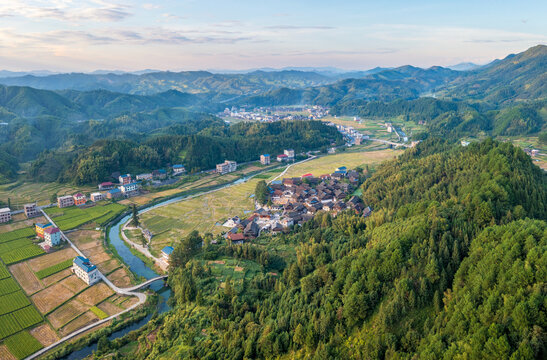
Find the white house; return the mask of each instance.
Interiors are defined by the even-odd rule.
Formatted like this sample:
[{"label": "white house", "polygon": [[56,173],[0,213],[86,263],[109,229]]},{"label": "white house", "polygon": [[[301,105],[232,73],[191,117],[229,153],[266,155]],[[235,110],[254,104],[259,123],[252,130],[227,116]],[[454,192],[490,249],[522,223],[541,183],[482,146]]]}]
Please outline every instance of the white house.
[{"label": "white house", "polygon": [[186,170],[184,166],[180,164],[176,164],[172,166],[174,176],[175,175],[180,175],[186,172]]},{"label": "white house", "polygon": [[11,212],[10,208],[6,207],[7,208],[1,208],[0,211],[0,223],[9,222],[11,219]]},{"label": "white house", "polygon": [[51,246],[55,246],[60,244],[61,240],[61,233],[58,227],[49,227],[44,230],[44,239],[47,245]]},{"label": "white house", "polygon": [[153,176],[152,173],[142,173],[144,174],[140,174],[136,175],[136,180],[152,180]]},{"label": "white house", "polygon": [[88,259],[81,256],[77,256],[73,261],[72,271],[88,285],[92,285],[100,280],[99,272],[96,266],[92,264]]},{"label": "white house", "polygon": [[96,202],[100,201],[105,199],[105,195],[103,193],[99,192],[94,192],[96,193],[91,193],[90,196],[91,201]]},{"label": "white house", "polygon": [[225,162],[221,164],[217,164],[216,167],[217,173],[222,174],[224,174],[236,171],[237,169],[237,163],[234,161],[225,160]]},{"label": "white house", "polygon": [[236,226],[240,223],[240,220],[238,216],[235,216],[235,217],[228,219],[222,226],[232,228]]},{"label": "white house", "polygon": [[171,254],[173,253],[174,249],[174,248],[170,246],[167,246],[163,248],[161,252],[162,252],[162,258],[168,263],[169,263]]},{"label": "white house", "polygon": [[295,157],[295,153],[293,149],[286,149],[285,148],[284,153],[287,157],[291,159]]},{"label": "white house", "polygon": [[122,192],[125,195],[129,195],[138,190],[138,184],[136,183],[131,183],[120,186],[119,188]]}]

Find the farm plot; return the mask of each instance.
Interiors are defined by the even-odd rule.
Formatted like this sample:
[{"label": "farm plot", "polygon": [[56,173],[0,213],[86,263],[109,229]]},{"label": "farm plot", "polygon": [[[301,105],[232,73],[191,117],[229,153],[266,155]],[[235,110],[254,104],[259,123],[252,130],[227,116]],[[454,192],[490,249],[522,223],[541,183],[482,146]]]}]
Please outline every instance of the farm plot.
[{"label": "farm plot", "polygon": [[29,238],[36,236],[32,228],[24,228],[0,234],[0,257],[6,265],[13,264],[45,253],[42,249],[33,243]]},{"label": "farm plot", "polygon": [[90,309],[90,311],[94,313],[98,318],[102,320],[108,317],[108,314],[96,306],[92,306]]},{"label": "farm plot", "polygon": [[53,329],[47,324],[43,324],[30,330],[30,334],[36,338],[43,346],[48,346],[54,343],[59,340],[59,338]]},{"label": "farm plot", "polygon": [[45,253],[43,249],[34,244],[30,244],[19,248],[2,253],[0,253],[0,257],[3,261],[5,263],[9,265],[31,258],[41,255]]},{"label": "farm plot", "polygon": [[22,291],[18,291],[7,295],[0,296],[0,315],[6,314],[27,306],[30,305],[30,301],[28,299]]},{"label": "farm plot", "polygon": [[22,359],[35,352],[39,350],[43,347],[41,343],[35,338],[27,332],[20,332],[6,339],[4,343],[8,348],[11,353],[18,359]]},{"label": "farm plot", "polygon": [[35,232],[32,228],[28,227],[29,228],[25,228],[12,231],[8,232],[0,233],[0,243],[2,243],[19,239],[24,238],[34,237],[35,236]]},{"label": "farm plot", "polygon": [[29,260],[26,262],[30,268],[34,272],[38,272],[58,263],[71,259],[71,260],[78,255],[72,248],[68,247],[67,248],[60,250]]},{"label": "farm plot", "polygon": [[66,287],[59,283],[57,283],[45,289],[34,294],[31,298],[35,304],[42,314],[46,314],[59,306],[68,300],[76,294]]},{"label": "farm plot", "polygon": [[36,271],[36,276],[40,279],[42,279],[71,267],[73,263],[73,259],[68,259],[64,261],[44,269],[37,272]]},{"label": "farm plot", "polygon": [[17,281],[23,289],[28,295],[32,294],[44,288],[42,284],[35,275],[29,268],[27,262],[23,262],[10,266],[10,270]]},{"label": "farm plot", "polygon": [[0,296],[6,295],[14,292],[20,290],[19,286],[17,284],[14,280],[13,278],[8,278],[0,280]]},{"label": "farm plot", "polygon": [[47,316],[48,320],[55,329],[58,329],[65,325],[87,311],[89,307],[77,300],[73,299],[60,307]]},{"label": "farm plot", "polygon": [[49,208],[44,211],[53,218],[58,227],[62,230],[67,230],[76,228],[82,225],[93,221],[100,225],[103,225],[111,219],[115,217],[125,210],[125,206],[119,204],[111,203],[112,204],[101,205],[97,205],[89,208],[83,209],[75,206],[61,209],[55,208]]}]

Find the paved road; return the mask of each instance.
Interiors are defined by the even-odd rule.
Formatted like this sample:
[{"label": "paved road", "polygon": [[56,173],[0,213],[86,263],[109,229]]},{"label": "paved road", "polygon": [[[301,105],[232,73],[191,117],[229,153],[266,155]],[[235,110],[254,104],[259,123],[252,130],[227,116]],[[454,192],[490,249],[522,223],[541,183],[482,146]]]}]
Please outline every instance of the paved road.
[{"label": "paved road", "polygon": [[379,142],[391,145],[398,146],[402,146],[407,148],[412,147],[411,145],[399,143],[394,142],[380,139],[376,139],[370,138],[368,140]]},{"label": "paved road", "polygon": [[[99,270],[99,274],[102,280],[114,291],[119,294],[129,296],[136,296],[139,301],[130,307],[121,312],[99,321],[88,325],[64,337],[58,341],[42,349],[26,358],[27,360],[34,359],[42,355],[63,343],[85,332],[109,321],[142,305],[147,300],[147,295],[143,293],[134,291],[150,284],[155,281],[166,278],[167,275],[160,276],[146,281],[146,282],[140,284],[129,288],[120,288],[115,285],[103,274]],[[75,251],[79,255],[85,257],[85,256],[64,233],[60,231],[61,236]],[[44,217],[52,224],[56,226],[52,219],[40,208]]]}]

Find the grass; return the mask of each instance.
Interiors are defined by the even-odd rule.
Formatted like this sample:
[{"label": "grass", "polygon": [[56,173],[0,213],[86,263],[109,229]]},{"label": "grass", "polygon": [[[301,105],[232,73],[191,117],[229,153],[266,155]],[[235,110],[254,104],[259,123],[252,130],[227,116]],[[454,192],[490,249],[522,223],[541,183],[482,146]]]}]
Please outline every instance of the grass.
[{"label": "grass", "polygon": [[59,272],[67,268],[71,267],[73,263],[73,259],[67,259],[67,260],[44,269],[37,272],[36,271],[37,278],[42,279]]},{"label": "grass", "polygon": [[35,338],[25,331],[26,332],[20,332],[12,336],[5,340],[5,343],[11,353],[18,359],[22,359],[35,352],[39,350],[43,347],[41,343]]}]

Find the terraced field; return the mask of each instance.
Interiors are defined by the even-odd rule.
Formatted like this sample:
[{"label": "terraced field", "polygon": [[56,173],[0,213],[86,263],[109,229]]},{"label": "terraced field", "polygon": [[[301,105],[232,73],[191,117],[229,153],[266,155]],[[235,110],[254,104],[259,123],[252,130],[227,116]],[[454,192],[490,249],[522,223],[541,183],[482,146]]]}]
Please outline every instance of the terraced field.
[{"label": "terraced field", "polygon": [[36,202],[40,205],[45,205],[51,203],[50,199],[55,193],[59,196],[71,194],[78,192],[89,192],[96,189],[89,187],[76,187],[69,184],[49,183],[35,183],[17,182],[0,186],[0,198],[4,199],[11,198],[12,209],[22,209],[24,203]]}]

